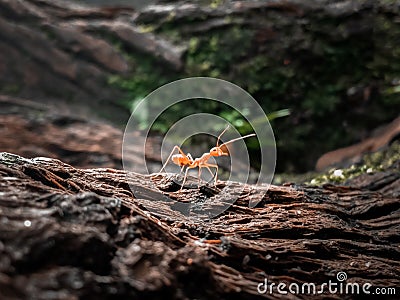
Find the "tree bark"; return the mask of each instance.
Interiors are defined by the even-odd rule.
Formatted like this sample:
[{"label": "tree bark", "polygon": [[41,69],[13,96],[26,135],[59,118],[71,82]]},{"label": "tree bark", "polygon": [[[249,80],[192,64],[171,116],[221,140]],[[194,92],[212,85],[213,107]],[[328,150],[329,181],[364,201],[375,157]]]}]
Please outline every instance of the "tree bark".
[{"label": "tree bark", "polygon": [[[58,160],[43,158],[28,159],[8,153],[0,153],[0,298],[5,299],[59,299],[86,298],[107,299],[111,297],[189,299],[258,299],[309,299],[308,294],[282,295],[274,288],[273,293],[260,294],[256,288],[267,278],[268,282],[293,284],[314,283],[320,290],[322,283],[337,282],[336,276],[340,272],[347,273],[347,283],[369,284],[373,287],[397,287],[400,283],[399,240],[400,205],[400,181],[399,162],[387,171],[359,177],[347,186],[328,185],[321,187],[292,185],[267,187],[219,181],[216,185],[197,184],[197,180],[190,179],[180,192],[180,177],[172,174],[144,175],[111,169],[76,169]],[[204,212],[221,207],[234,196],[237,201],[217,217],[204,219]],[[354,294],[324,294],[333,299],[354,299]],[[249,202],[260,202],[253,208],[249,208]]]}]

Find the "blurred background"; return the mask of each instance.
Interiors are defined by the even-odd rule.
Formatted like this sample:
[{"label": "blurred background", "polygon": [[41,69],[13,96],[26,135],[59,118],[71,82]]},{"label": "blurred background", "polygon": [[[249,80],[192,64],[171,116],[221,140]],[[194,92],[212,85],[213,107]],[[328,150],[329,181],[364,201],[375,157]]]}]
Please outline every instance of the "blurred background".
[{"label": "blurred background", "polygon": [[[44,156],[55,157],[79,167],[121,167],[121,153],[122,131],[134,106],[149,93],[164,84],[184,77],[207,76],[228,80],[248,91],[258,102],[269,116],[275,134],[278,156],[277,173],[296,174],[325,169],[334,163],[344,167],[360,161],[361,154],[389,147],[397,140],[400,132],[399,112],[400,102],[400,1],[381,0],[375,1],[294,0],[248,1],[128,1],[0,0],[0,150],[28,156]],[[229,121],[244,135],[253,131],[240,113],[210,100],[190,105],[178,105],[167,110],[154,125],[147,156],[151,162],[159,163],[159,144],[162,136],[175,121],[191,113],[206,112],[217,114]],[[257,142],[249,145],[253,166],[257,169]],[[132,162],[139,155],[140,149],[132,149]],[[137,138],[142,139],[138,123]],[[141,122],[146,125],[145,115]]]}]

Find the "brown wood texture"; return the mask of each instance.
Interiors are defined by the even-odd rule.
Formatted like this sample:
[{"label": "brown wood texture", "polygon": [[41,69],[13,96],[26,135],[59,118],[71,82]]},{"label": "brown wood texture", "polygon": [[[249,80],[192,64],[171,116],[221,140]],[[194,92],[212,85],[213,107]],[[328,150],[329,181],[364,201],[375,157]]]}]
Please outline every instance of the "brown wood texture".
[{"label": "brown wood texture", "polygon": [[[400,173],[398,164],[384,172],[364,175],[345,186],[328,185],[321,187],[289,185],[269,187],[219,181],[216,186],[197,185],[197,180],[190,180],[180,192],[179,176],[172,174],[144,175],[111,169],[76,169],[60,161],[46,158],[27,159],[3,152],[0,157],[0,299],[74,299],[81,298],[106,299],[116,296],[127,298],[216,299],[242,299],[271,298],[309,299],[310,295],[259,294],[256,287],[267,278],[269,282],[312,283],[319,285],[330,280],[334,281],[338,272],[346,272],[348,278],[346,282],[371,283],[373,287],[395,287],[400,285],[400,198]],[[213,218],[204,218],[204,212],[220,207],[233,198],[238,198],[226,211]],[[335,299],[353,299],[354,295],[329,294],[324,297]],[[260,200],[256,207],[250,209],[249,202]],[[190,214],[181,208],[189,203]]]}]

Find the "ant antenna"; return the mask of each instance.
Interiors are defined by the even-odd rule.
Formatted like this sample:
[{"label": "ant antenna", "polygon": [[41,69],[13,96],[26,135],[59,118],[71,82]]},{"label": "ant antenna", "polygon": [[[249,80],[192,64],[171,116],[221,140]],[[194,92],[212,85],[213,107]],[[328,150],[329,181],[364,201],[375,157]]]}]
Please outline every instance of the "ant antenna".
[{"label": "ant antenna", "polygon": [[221,137],[227,130],[230,126],[229,123],[228,125],[222,132],[218,137],[216,147],[220,146],[219,145],[219,142]]},{"label": "ant antenna", "polygon": [[236,141],[250,137],[257,136],[255,135],[257,134],[254,133],[250,134],[240,137],[234,139],[229,141],[222,144],[221,144],[220,148],[221,147]]}]

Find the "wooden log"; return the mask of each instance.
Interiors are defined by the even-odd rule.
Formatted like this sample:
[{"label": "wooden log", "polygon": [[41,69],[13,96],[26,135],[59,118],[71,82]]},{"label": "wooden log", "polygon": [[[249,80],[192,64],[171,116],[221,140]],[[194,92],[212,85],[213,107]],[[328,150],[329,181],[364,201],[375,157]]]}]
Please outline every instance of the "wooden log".
[{"label": "wooden log", "polygon": [[[343,186],[327,185],[322,187],[290,185],[269,187],[219,181],[216,186],[197,185],[197,180],[189,181],[180,193],[179,178],[165,174],[149,176],[111,169],[76,169],[58,160],[43,158],[28,159],[8,153],[0,153],[0,299],[41,299],[94,297],[103,299],[116,296],[127,298],[216,299],[236,298],[241,299],[309,299],[308,294],[282,295],[275,289],[270,293],[260,294],[257,288],[267,278],[268,282],[303,285],[312,282],[319,289],[323,283],[338,282],[336,277],[339,272],[345,272],[347,276],[345,283],[371,284],[370,292],[377,288],[394,288],[400,285],[400,241],[399,237],[400,211],[399,191],[400,181],[399,165],[380,173],[357,179],[354,185]],[[222,206],[229,196],[238,198],[228,209],[214,218],[204,219],[204,211]],[[329,299],[357,298],[351,294],[328,294]],[[181,204],[192,203],[190,216],[181,210]],[[261,200],[255,208],[249,208],[249,201]]]}]

